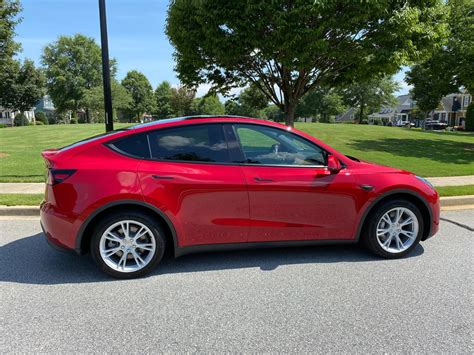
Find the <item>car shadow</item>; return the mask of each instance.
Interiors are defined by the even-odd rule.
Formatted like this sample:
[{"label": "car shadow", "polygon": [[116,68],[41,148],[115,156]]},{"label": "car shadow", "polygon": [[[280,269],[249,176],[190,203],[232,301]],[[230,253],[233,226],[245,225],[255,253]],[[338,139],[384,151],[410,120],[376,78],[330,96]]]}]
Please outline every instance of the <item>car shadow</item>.
[{"label": "car shadow", "polygon": [[[336,246],[319,246],[299,248],[279,248],[195,254],[187,255],[177,259],[167,257],[163,260],[158,268],[151,273],[150,277],[166,274],[201,272],[220,270],[250,268],[259,268],[264,271],[272,271],[283,265],[318,263],[361,262],[380,262],[384,260],[373,255],[357,245],[340,245]],[[90,256],[83,257],[72,254],[59,252],[50,248],[47,244],[42,233],[16,240],[0,247],[0,282],[4,282],[47,285],[112,281],[116,280],[102,273],[93,262]],[[407,258],[417,257],[425,251],[420,244]]]}]

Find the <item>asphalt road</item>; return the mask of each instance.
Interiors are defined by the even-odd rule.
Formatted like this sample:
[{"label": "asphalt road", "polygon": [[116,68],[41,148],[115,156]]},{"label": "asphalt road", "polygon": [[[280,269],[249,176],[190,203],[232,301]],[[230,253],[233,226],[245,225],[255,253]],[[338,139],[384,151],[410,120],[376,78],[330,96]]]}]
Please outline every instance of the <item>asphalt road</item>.
[{"label": "asphalt road", "polygon": [[137,280],[117,281],[100,274],[89,257],[78,257],[52,251],[42,237],[37,220],[0,220],[0,352],[137,352],[252,352],[432,352],[473,353],[473,261],[474,231],[467,229],[473,226],[474,210],[443,212],[443,218],[457,222],[465,228],[444,220],[438,235],[419,246],[411,256],[402,260],[382,260],[357,247],[346,246],[217,253],[186,256],[176,260],[168,260],[150,277]]}]

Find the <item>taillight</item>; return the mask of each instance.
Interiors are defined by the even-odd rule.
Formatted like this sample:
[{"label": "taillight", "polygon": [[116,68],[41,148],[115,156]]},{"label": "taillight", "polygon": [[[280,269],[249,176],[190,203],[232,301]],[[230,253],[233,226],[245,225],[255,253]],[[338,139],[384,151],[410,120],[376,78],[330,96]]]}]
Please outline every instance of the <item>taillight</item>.
[{"label": "taillight", "polygon": [[49,169],[48,178],[48,179],[47,183],[53,185],[58,184],[64,181],[74,174],[77,170],[75,169]]}]

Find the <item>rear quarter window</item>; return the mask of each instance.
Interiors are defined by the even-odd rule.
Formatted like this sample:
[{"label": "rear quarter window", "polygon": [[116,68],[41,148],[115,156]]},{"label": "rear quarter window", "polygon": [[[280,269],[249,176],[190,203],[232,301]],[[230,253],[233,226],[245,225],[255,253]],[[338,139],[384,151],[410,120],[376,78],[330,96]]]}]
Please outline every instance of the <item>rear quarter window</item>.
[{"label": "rear quarter window", "polygon": [[135,135],[128,136],[108,144],[108,146],[118,152],[135,158],[139,158],[146,159],[150,158],[150,151],[147,136],[146,134],[133,134]]}]

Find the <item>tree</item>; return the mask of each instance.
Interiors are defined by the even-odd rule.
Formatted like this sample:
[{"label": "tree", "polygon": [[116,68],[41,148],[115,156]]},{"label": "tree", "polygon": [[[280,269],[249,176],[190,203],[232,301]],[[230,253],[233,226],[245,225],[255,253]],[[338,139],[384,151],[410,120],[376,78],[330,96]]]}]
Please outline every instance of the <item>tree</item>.
[{"label": "tree", "polygon": [[[93,111],[97,122],[103,122],[105,117],[104,102],[103,89],[103,85],[97,86],[90,89],[85,92],[83,103]],[[112,102],[113,106],[114,116],[116,119],[116,111],[121,110],[126,111],[130,109],[130,106],[132,102],[132,98],[128,91],[116,80],[112,79],[111,84]]]},{"label": "tree", "polygon": [[435,109],[443,96],[457,91],[462,87],[466,88],[470,93],[474,93],[474,76],[472,70],[474,59],[474,2],[471,0],[449,0],[447,4],[449,11],[448,25],[449,31],[449,35],[446,44],[442,47],[433,51],[431,56],[425,61],[412,67],[407,76],[407,82],[413,85],[412,94],[421,110],[426,112]]},{"label": "tree", "polygon": [[317,88],[304,96],[298,105],[296,111],[296,117],[316,117],[321,114],[321,122],[329,122],[329,116],[338,114],[345,110],[345,106],[342,97],[337,91],[333,89]]},{"label": "tree", "polygon": [[128,72],[122,82],[123,87],[126,89],[131,96],[132,100],[130,107],[131,112],[133,112],[137,120],[139,121],[143,114],[147,112],[151,112],[154,108],[154,98],[152,86],[148,80],[145,75],[138,71],[134,70]]},{"label": "tree", "polygon": [[285,113],[287,125],[293,125],[296,106],[300,98],[317,87],[363,80],[382,74],[394,74],[401,66],[423,58],[440,42],[446,33],[444,0],[367,1],[320,0],[316,1],[260,0],[251,1],[243,0],[205,0],[201,1],[173,0],[169,5],[166,32],[175,49],[176,67],[180,80],[187,85],[196,86],[202,83],[210,83],[212,91],[226,93],[229,89],[253,83],[276,105]]},{"label": "tree", "polygon": [[14,41],[15,33],[15,26],[22,20],[18,16],[22,9],[19,0],[2,0],[0,4],[0,72],[5,71],[5,66],[9,64],[15,54],[20,51],[21,45]]},{"label": "tree", "polygon": [[347,105],[358,109],[359,111],[358,118],[359,116],[359,123],[361,123],[368,110],[372,112],[379,110],[383,106],[392,106],[396,104],[396,99],[393,93],[400,89],[399,84],[389,77],[385,76],[386,77],[376,78],[363,82],[356,82],[342,90],[344,101]]},{"label": "tree", "polygon": [[217,95],[209,95],[201,98],[199,100],[197,108],[198,114],[205,115],[223,115],[225,112],[225,107],[220,101]]},{"label": "tree", "polygon": [[170,103],[171,110],[175,116],[183,116],[193,114],[192,110],[193,102],[195,95],[195,90],[185,86],[181,86],[177,88],[172,88],[171,92]]},{"label": "tree", "polygon": [[49,124],[48,118],[47,118],[45,113],[41,111],[36,111],[35,114],[35,121],[37,122],[41,122],[46,125]]},{"label": "tree", "polygon": [[154,94],[156,103],[156,114],[161,118],[167,118],[172,117],[173,113],[171,109],[170,103],[172,92],[171,84],[167,81],[163,81],[156,89]]},{"label": "tree", "polygon": [[466,131],[474,131],[474,104],[472,101],[471,104],[468,106],[466,114],[466,121],[465,125]]},{"label": "tree", "polygon": [[240,92],[239,96],[235,99],[228,100],[226,104],[226,113],[232,115],[236,115],[250,117],[258,117],[262,116],[260,111],[268,106],[268,100],[264,93],[262,93],[256,85],[252,84]]},{"label": "tree", "polygon": [[[61,112],[71,110],[74,114],[80,109],[85,109],[88,116],[88,108],[85,104],[84,100],[87,91],[102,84],[102,72],[101,51],[100,47],[96,44],[94,39],[80,34],[72,36],[60,36],[57,41],[52,43],[45,47],[42,57],[42,63],[46,67],[45,72],[47,80],[47,88],[57,110]],[[113,59],[111,62],[111,76],[114,77],[116,70],[116,64]]]},{"label": "tree", "polygon": [[36,68],[31,60],[26,59],[23,63],[16,61],[12,61],[6,70],[0,75],[2,78],[2,83],[1,85],[2,91],[0,103],[3,107],[23,112],[31,109],[44,94],[44,89],[45,79],[41,70]]}]

